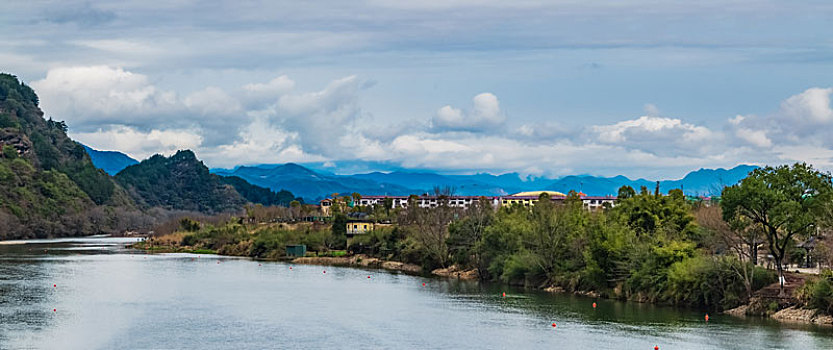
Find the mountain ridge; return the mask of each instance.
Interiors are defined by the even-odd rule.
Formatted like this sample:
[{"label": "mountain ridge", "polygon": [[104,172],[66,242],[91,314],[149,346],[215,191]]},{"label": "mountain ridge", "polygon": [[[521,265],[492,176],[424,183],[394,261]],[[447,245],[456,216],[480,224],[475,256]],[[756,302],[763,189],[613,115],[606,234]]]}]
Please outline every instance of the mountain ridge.
[{"label": "mountain ridge", "polygon": [[140,162],[121,152],[115,151],[105,151],[97,150],[82,144],[85,150],[90,157],[94,166],[104,171],[110,175],[116,175],[118,172],[131,165],[137,164]]},{"label": "mountain ridge", "polygon": [[[467,175],[445,175],[423,170],[411,172],[399,169],[388,172],[376,171],[346,175],[329,174],[314,170],[297,163],[265,164],[250,166],[238,166],[231,169],[211,169],[215,173],[224,176],[239,176],[254,184],[275,190],[284,189],[304,198],[307,202],[313,202],[335,193],[348,193],[357,192],[363,195],[403,195],[431,193],[434,187],[453,187],[457,195],[501,195],[534,190],[553,190],[566,193],[571,190],[580,191],[589,195],[616,195],[619,188],[626,185],[638,190],[644,186],[653,190],[657,182],[642,178],[632,179],[622,175],[607,177],[588,175],[570,175],[555,179],[528,176],[524,178],[519,173],[509,173],[497,175],[482,173]],[[729,169],[721,168],[711,169],[703,168],[687,173],[683,178],[677,179],[660,180],[660,190],[664,192],[681,187],[687,195],[717,195],[724,186],[731,185],[743,178],[758,166],[741,164]]]}]

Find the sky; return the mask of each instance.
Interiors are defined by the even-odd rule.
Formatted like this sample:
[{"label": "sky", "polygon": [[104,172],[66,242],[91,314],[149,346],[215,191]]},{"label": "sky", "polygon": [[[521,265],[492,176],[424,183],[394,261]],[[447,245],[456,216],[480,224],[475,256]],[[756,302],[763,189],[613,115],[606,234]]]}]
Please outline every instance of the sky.
[{"label": "sky", "polygon": [[833,3],[826,1],[500,1],[485,0],[357,1],[91,1],[13,0],[0,3],[0,71],[15,74],[37,91],[47,117],[68,122],[71,137],[96,149],[121,151],[137,159],[191,148],[209,167],[319,161],[336,173],[344,173],[339,164],[362,162],[379,167],[434,170],[451,174],[483,172],[555,177],[574,174],[675,179],[699,168],[808,162],[823,170],[833,170]]}]

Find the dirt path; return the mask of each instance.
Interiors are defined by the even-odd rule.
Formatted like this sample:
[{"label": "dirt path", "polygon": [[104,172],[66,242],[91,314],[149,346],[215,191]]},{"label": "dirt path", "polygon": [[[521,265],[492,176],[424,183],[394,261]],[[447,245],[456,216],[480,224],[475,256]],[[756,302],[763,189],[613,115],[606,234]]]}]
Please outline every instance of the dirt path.
[{"label": "dirt path", "polygon": [[780,287],[778,282],[769,285],[755,292],[753,296],[763,299],[792,299],[794,295],[795,290],[804,284],[804,281],[810,276],[806,274],[798,274],[789,272],[785,272],[785,293],[786,297],[784,298],[779,297]]}]

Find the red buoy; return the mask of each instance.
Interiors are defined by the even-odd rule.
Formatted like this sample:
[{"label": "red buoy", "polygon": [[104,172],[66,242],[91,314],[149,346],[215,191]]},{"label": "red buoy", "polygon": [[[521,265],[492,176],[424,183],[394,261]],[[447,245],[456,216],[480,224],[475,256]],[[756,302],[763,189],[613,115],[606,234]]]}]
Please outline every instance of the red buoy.
[{"label": "red buoy", "polygon": [[369,279],[372,277],[369,275],[366,277]]},{"label": "red buoy", "polygon": [[595,308],[597,307],[597,305],[594,301],[594,303],[592,303],[592,307]]},{"label": "red buoy", "polygon": [[326,274],[326,270],[324,270],[323,273]]},{"label": "red buoy", "polygon": [[55,284],[53,284],[53,287],[57,287],[57,285]]},{"label": "red buoy", "polygon": [[502,297],[506,297],[506,293],[504,291],[502,294]]},{"label": "red buoy", "polygon": [[552,327],[555,328],[556,327],[556,323],[552,323]]},{"label": "red buoy", "polygon": [[53,308],[53,312],[56,312],[58,310],[54,309]]},{"label": "red buoy", "polygon": [[655,344],[654,350],[659,350],[659,347],[656,345]]},{"label": "red buoy", "polygon": [[705,321],[708,322],[709,320],[709,316],[707,313],[705,316]]},{"label": "red buoy", "polygon": [[422,286],[425,287],[426,285],[426,283],[422,283]]},{"label": "red buoy", "polygon": [[258,266],[262,266],[263,265],[259,263]]}]

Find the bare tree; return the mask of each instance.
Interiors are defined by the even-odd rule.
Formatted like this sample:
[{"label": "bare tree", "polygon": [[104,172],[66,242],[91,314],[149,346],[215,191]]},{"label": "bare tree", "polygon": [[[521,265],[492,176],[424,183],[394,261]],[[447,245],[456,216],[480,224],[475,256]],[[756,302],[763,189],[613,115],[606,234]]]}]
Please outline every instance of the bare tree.
[{"label": "bare tree", "polygon": [[720,243],[737,257],[741,264],[731,264],[734,273],[742,279],[748,297],[752,297],[754,277],[758,254],[758,246],[762,244],[764,240],[760,227],[755,225],[750,225],[741,221],[746,219],[742,217],[733,218],[739,222],[728,223],[724,221],[722,211],[719,206],[705,206],[697,209],[694,214],[697,222],[702,227],[712,232]]},{"label": "bare tree", "polygon": [[408,216],[416,226],[416,230],[413,234],[414,239],[423,246],[429,256],[433,258],[441,267],[446,267],[448,263],[449,257],[448,247],[446,241],[448,237],[448,226],[455,218],[456,210],[449,205],[449,199],[453,196],[454,190],[452,187],[434,187],[434,197],[430,197],[431,203],[422,209],[415,203],[409,206]]}]

